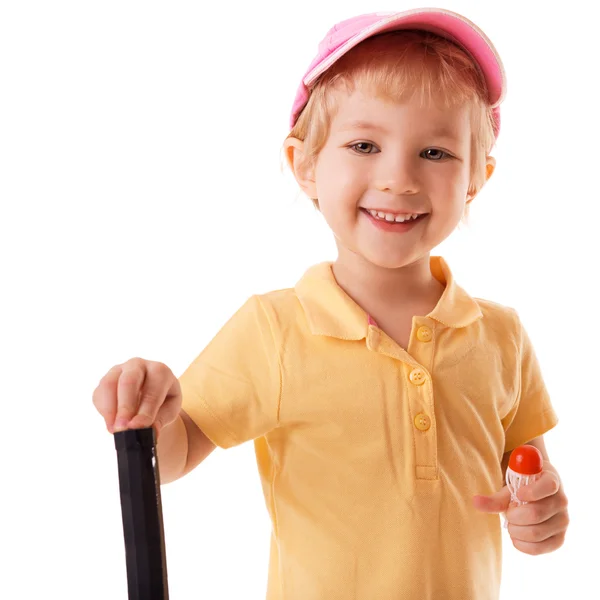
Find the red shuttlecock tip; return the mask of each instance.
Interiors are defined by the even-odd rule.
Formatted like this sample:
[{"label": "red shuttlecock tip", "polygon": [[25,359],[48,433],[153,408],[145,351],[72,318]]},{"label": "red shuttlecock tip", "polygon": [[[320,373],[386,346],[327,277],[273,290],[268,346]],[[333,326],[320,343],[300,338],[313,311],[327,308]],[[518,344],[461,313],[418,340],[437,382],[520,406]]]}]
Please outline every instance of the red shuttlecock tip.
[{"label": "red shuttlecock tip", "polygon": [[531,475],[541,473],[543,466],[543,457],[541,453],[536,447],[529,445],[523,445],[513,450],[509,460],[509,468],[513,471],[522,475]]}]

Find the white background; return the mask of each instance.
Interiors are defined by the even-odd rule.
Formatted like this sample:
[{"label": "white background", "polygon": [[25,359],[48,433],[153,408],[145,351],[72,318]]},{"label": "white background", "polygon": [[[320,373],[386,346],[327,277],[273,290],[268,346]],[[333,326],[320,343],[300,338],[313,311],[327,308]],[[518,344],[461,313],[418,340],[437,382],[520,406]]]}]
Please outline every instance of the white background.
[{"label": "white background", "polygon": [[[420,6],[382,1],[224,2],[41,1],[5,0],[0,8],[1,392],[2,598],[127,599],[127,582],[114,441],[92,404],[92,393],[104,372],[134,355],[166,363],[178,376],[249,295],[293,285],[309,265],[336,257],[329,231],[282,165],[281,148],[294,93],[325,32],[336,22],[356,14]],[[437,4],[464,14],[483,28],[501,52],[509,78],[495,176],[474,203],[470,228],[459,230],[433,253],[446,256],[460,284],[473,295],[516,307],[533,340],[561,423],[546,436],[551,459],[560,471],[570,500],[571,525],[564,548],[553,554],[534,558],[517,552],[506,537],[502,598],[562,598],[585,587],[585,598],[599,597],[596,429],[599,413],[597,342],[600,333],[597,295],[599,193],[598,189],[597,28],[583,0],[556,9],[541,1],[508,3],[456,1]],[[171,599],[264,599],[270,526],[250,443],[227,452],[219,450],[188,477],[162,488]]]}]

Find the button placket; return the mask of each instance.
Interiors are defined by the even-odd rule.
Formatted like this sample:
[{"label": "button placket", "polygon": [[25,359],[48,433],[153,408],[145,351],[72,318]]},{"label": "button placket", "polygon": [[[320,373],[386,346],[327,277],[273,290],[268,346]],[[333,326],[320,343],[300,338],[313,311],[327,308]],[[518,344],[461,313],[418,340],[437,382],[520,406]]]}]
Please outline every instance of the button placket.
[{"label": "button placket", "polygon": [[413,328],[411,335],[410,348],[410,354],[419,365],[423,365],[426,369],[430,370],[432,366],[432,361],[435,344],[435,326],[434,322],[426,317],[415,317]]},{"label": "button placket", "polygon": [[430,479],[437,477],[437,440],[433,400],[433,392],[431,375],[423,366],[407,365],[405,372],[408,378],[408,394],[413,421],[411,425],[415,447],[415,454],[416,466],[415,473],[417,478]]}]

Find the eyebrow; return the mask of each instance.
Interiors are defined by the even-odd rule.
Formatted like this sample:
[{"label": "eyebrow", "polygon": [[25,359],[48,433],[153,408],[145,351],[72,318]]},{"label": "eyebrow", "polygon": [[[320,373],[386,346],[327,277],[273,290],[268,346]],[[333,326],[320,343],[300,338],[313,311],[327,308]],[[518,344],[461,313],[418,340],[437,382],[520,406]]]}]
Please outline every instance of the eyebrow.
[{"label": "eyebrow", "polygon": [[[340,131],[347,131],[359,129],[362,130],[372,130],[386,134],[390,132],[384,127],[368,121],[361,120],[357,120],[346,123],[342,128],[341,126]],[[442,137],[457,140],[457,136],[450,130],[443,126],[430,132],[431,137]]]},{"label": "eyebrow", "polygon": [[339,131],[345,131],[357,129],[365,129],[376,130],[385,133],[389,132],[383,127],[367,121],[358,120],[346,123]]}]

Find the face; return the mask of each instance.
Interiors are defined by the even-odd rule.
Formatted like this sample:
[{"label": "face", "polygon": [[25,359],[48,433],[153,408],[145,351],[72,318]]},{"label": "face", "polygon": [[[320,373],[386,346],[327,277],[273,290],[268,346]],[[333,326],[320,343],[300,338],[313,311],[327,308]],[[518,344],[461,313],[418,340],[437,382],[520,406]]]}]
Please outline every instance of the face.
[{"label": "face", "polygon": [[[341,99],[339,111],[333,120],[329,137],[317,160],[312,176],[314,183],[313,197],[318,198],[319,208],[335,236],[341,258],[358,257],[380,267],[399,268],[419,261],[453,232],[463,216],[470,179],[471,128],[469,106],[450,109],[435,106],[423,107],[416,100],[400,104],[391,103],[358,91]],[[411,215],[419,215],[415,220],[399,222]],[[369,123],[361,126],[357,121]]]}]

